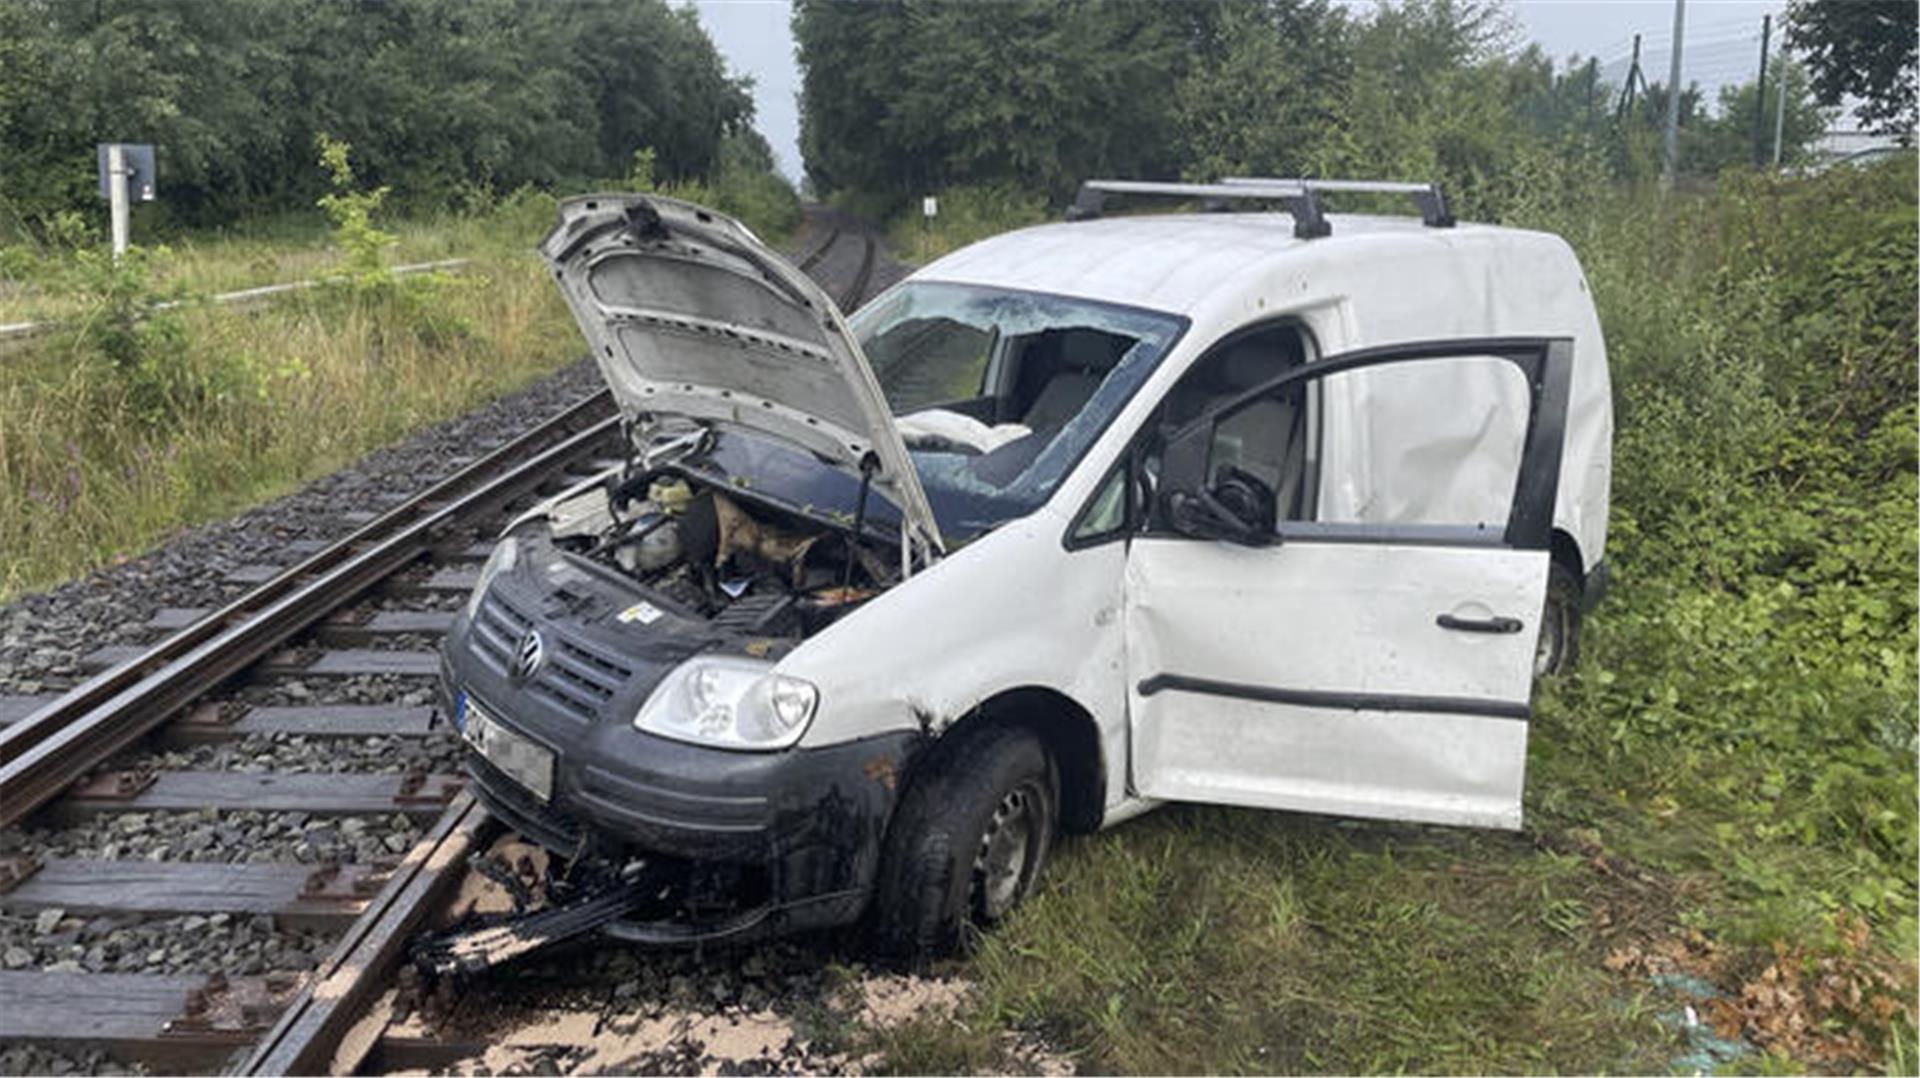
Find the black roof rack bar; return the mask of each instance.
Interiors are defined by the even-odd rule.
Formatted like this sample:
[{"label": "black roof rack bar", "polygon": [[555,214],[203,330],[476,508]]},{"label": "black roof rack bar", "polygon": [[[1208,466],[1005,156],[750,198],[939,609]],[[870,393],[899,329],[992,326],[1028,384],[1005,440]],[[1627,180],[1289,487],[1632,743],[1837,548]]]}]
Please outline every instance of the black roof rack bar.
[{"label": "black roof rack bar", "polygon": [[1261,177],[1228,177],[1220,180],[1221,186],[1269,188],[1278,185],[1298,185],[1314,191],[1398,194],[1410,195],[1421,212],[1423,223],[1430,227],[1449,228],[1456,224],[1442,187],[1437,183]]},{"label": "black roof rack bar", "polygon": [[1068,221],[1100,217],[1108,194],[1161,196],[1201,200],[1207,211],[1215,210],[1227,202],[1256,200],[1280,202],[1295,219],[1295,237],[1306,239],[1328,236],[1331,229],[1314,191],[1299,181],[1250,181],[1233,184],[1219,184],[1102,180],[1090,180],[1082,183],[1074,202],[1067,212]]}]

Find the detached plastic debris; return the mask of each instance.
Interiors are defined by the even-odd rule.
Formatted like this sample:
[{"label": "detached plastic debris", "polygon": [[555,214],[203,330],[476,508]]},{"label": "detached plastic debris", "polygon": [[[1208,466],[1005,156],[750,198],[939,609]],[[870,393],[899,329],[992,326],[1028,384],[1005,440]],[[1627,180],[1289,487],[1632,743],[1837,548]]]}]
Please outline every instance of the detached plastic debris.
[{"label": "detached plastic debris", "polygon": [[[1692,1002],[1684,1002],[1678,1010],[1658,1014],[1655,1019],[1661,1026],[1678,1032],[1685,1041],[1686,1051],[1670,1060],[1668,1065],[1676,1072],[1698,1075],[1713,1073],[1723,1066],[1755,1053],[1756,1049],[1742,1039],[1729,1039],[1718,1036],[1710,1025],[1701,1020]],[[1692,975],[1673,973],[1657,973],[1647,979],[1656,987],[1700,1001],[1718,998],[1722,993],[1708,981]]]}]

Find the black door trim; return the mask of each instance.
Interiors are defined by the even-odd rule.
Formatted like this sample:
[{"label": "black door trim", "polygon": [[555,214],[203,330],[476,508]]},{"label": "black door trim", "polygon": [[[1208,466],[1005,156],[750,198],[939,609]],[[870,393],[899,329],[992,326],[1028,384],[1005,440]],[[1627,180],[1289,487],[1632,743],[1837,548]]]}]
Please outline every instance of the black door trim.
[{"label": "black door trim", "polygon": [[1143,697],[1163,691],[1177,691],[1296,706],[1359,711],[1402,711],[1453,714],[1524,721],[1530,720],[1531,704],[1474,698],[1302,690],[1250,685],[1160,672],[1139,682],[1136,690]]}]

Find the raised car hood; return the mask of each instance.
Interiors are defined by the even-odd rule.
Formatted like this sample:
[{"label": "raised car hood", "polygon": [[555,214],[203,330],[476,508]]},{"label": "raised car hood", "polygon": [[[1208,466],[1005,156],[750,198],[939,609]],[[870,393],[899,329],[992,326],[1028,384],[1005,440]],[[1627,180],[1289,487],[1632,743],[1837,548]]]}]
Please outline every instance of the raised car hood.
[{"label": "raised car hood", "polygon": [[827,462],[858,474],[864,461],[876,466],[871,486],[902,510],[904,554],[923,565],[942,549],[938,527],[878,382],[833,300],[791,263],[762,244],[750,230],[725,215],[683,201],[654,195],[612,194],[577,197],[560,203],[558,224],[540,246],[624,414],[653,421],[676,416],[749,428],[799,444]]}]

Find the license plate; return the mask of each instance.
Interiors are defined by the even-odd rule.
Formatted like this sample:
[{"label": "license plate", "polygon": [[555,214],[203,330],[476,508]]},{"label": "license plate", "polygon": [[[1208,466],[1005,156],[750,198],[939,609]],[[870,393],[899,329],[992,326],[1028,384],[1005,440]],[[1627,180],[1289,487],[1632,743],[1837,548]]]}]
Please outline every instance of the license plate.
[{"label": "license plate", "polygon": [[551,800],[554,756],[551,751],[494,719],[469,696],[465,698],[462,710],[462,735],[468,744],[493,766],[544,802]]}]

